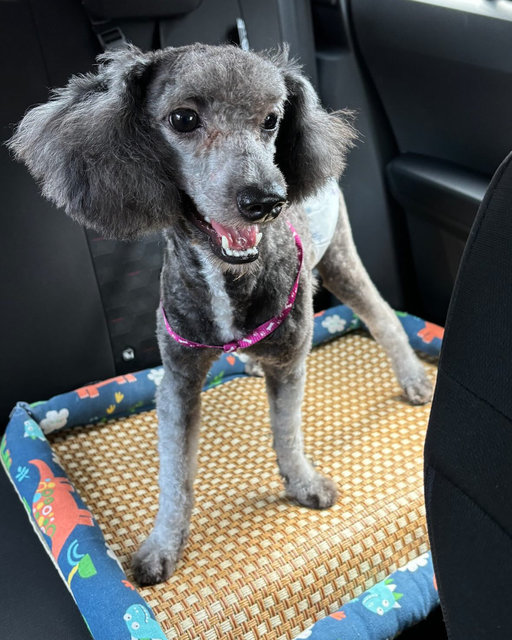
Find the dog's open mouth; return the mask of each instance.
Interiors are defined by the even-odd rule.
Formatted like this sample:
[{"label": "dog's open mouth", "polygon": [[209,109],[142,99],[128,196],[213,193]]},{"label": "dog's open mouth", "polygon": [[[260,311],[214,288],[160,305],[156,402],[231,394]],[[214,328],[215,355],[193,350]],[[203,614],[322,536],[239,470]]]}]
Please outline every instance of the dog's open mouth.
[{"label": "dog's open mouth", "polygon": [[234,228],[226,226],[208,217],[200,215],[195,209],[189,209],[190,216],[195,226],[208,236],[213,252],[220,258],[226,262],[233,264],[241,264],[251,262],[257,259],[259,255],[258,245],[262,237],[262,233],[259,230],[258,225],[250,225],[239,228]]}]

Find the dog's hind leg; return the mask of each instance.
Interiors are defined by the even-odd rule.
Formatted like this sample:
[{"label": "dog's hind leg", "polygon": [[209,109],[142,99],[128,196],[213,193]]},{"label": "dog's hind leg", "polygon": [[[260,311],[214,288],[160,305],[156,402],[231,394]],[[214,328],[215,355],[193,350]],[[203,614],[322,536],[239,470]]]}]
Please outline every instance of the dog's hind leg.
[{"label": "dog's hind leg", "polygon": [[305,376],[305,364],[303,360],[296,369],[263,363],[266,381],[274,443],[280,473],[284,480],[287,495],[296,499],[301,505],[311,508],[322,509],[330,507],[335,503],[337,495],[336,485],[331,479],[320,474],[315,470],[304,454],[301,424],[301,413]]},{"label": "dog's hind leg", "polygon": [[188,537],[190,518],[194,502],[193,485],[196,469],[197,446],[200,422],[200,393],[211,359],[199,350],[193,350],[188,354],[186,372],[184,367],[164,365],[164,376],[158,390],[157,404],[160,466],[159,480],[160,490],[158,512],[153,530],[133,557],[132,566],[135,579],[141,585],[150,585],[165,581],[173,572]]},{"label": "dog's hind leg", "polygon": [[343,302],[350,306],[366,325],[373,336],[385,350],[391,361],[392,366],[399,383],[410,402],[414,404],[428,403],[432,395],[432,386],[422,365],[411,348],[407,337],[395,313],[382,298],[371,280],[360,259],[354,244],[344,200],[340,193],[340,210],[336,229],[331,243],[317,266],[325,287]]}]

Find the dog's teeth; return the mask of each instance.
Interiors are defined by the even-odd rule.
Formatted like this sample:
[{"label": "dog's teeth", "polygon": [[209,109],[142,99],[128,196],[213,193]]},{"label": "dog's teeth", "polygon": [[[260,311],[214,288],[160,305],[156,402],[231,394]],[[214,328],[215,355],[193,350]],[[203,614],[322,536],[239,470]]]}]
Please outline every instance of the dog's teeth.
[{"label": "dog's teeth", "polygon": [[261,240],[263,234],[261,233],[263,232],[258,232],[256,236],[256,240],[254,246],[255,248],[258,245]]},{"label": "dog's teeth", "polygon": [[258,251],[255,246],[249,248],[244,250],[230,248],[226,237],[222,235],[222,247],[224,252],[227,256],[243,258],[249,258],[250,256],[257,255]]},{"label": "dog's teeth", "polygon": [[208,223],[210,223],[210,218],[208,216],[204,216],[204,220]]}]

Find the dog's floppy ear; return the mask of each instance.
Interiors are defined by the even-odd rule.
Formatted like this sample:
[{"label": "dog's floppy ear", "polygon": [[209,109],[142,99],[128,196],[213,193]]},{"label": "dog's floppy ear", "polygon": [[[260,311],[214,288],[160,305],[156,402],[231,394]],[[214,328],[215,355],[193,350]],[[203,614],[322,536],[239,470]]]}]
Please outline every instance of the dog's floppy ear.
[{"label": "dog's floppy ear", "polygon": [[41,183],[43,194],[79,222],[111,238],[129,238],[166,226],[179,199],[179,194],[172,179],[175,169],[171,151],[159,136],[156,127],[152,127],[144,107],[145,92],[158,61],[157,53],[144,54],[135,47],[100,55],[98,73],[72,77],[66,87],[56,92],[48,103],[33,108],[24,117],[8,144],[18,159],[24,161],[35,178]]},{"label": "dog's floppy ear", "polygon": [[329,177],[338,178],[344,170],[346,153],[352,147],[357,136],[351,124],[351,113],[344,111],[340,111],[328,113],[321,105],[315,90],[309,81],[301,72],[296,62],[288,61],[287,50],[283,49],[273,61],[283,70],[287,91],[285,110],[276,141],[276,162],[284,176],[288,186],[288,198],[290,202],[301,200],[317,191]]}]

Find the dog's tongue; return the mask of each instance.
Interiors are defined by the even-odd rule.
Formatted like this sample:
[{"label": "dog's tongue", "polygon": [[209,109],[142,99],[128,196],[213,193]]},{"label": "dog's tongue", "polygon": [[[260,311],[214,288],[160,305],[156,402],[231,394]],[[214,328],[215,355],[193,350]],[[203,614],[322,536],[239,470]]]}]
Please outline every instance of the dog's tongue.
[{"label": "dog's tongue", "polygon": [[228,245],[230,249],[239,250],[246,250],[256,246],[257,242],[258,226],[256,225],[249,226],[242,229],[234,229],[223,225],[211,219],[210,223],[212,227],[219,236],[221,243],[223,235],[227,239]]}]

